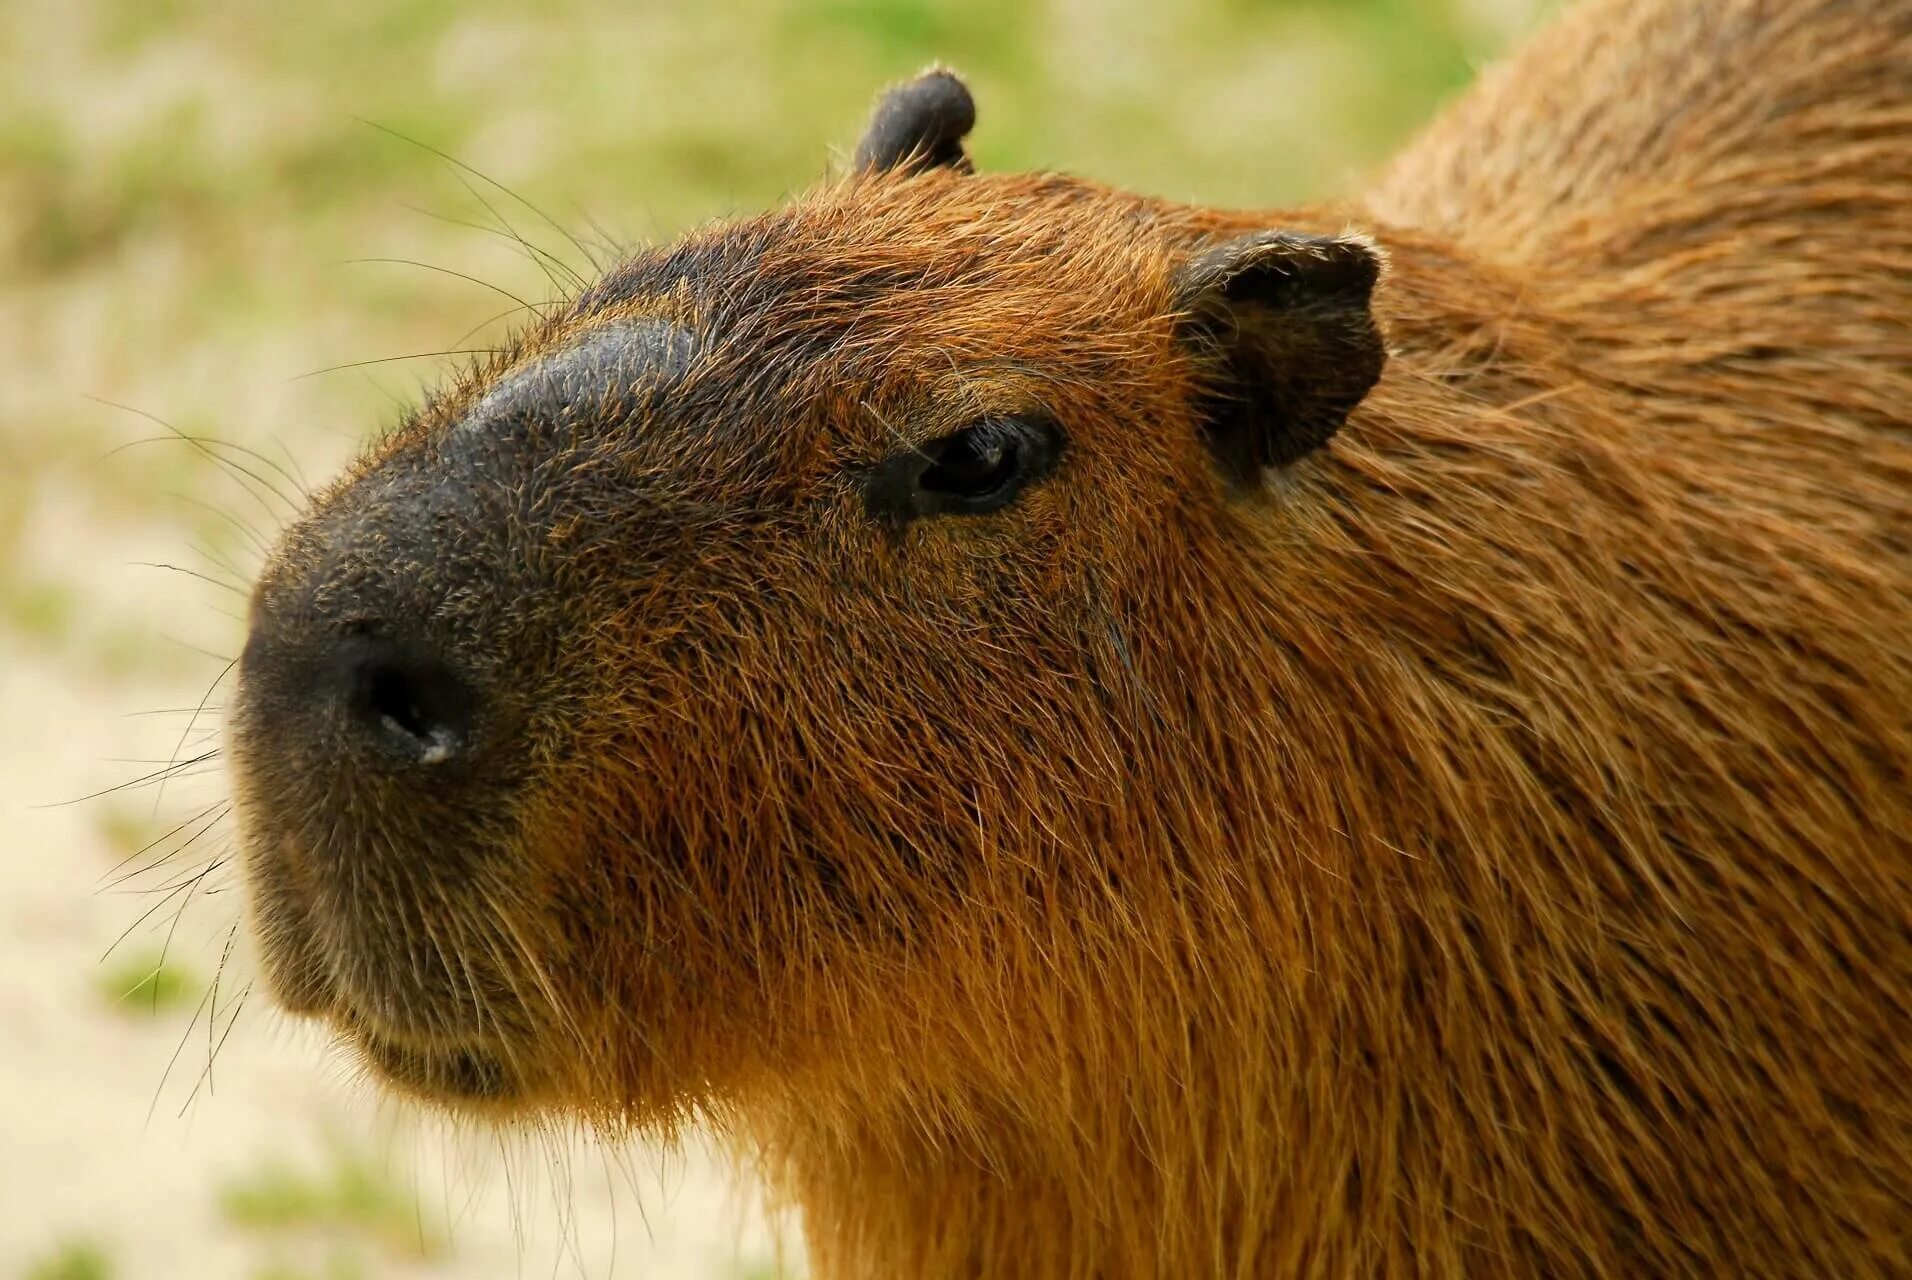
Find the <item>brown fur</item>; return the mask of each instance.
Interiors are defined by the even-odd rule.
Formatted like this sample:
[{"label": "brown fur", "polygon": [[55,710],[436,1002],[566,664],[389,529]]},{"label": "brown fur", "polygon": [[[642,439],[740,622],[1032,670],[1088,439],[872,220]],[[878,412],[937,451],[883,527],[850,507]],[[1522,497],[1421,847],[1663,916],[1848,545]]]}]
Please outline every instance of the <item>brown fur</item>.
[{"label": "brown fur", "polygon": [[[1275,216],[1179,208],[1056,177],[862,173],[624,268],[391,436],[293,532],[259,589],[259,635],[317,599],[416,590],[449,652],[494,676],[502,762],[429,793],[341,766],[243,692],[233,734],[256,905],[278,989],[362,1039],[401,1084],[438,1096],[433,1054],[480,1043],[512,1083],[485,1107],[659,1127],[711,1119],[799,1203],[822,1276],[1856,1276],[1912,1274],[1912,724],[1912,444],[1912,10],[1901,0],[1593,0],[1488,79],[1399,161],[1365,204]],[[1216,472],[1193,415],[1210,368],[1176,328],[1174,271],[1202,245],[1264,227],[1372,235],[1391,264],[1373,303],[1391,361],[1334,442],[1241,496]],[[435,502],[455,425],[513,370],[595,329],[664,316],[709,340],[639,426],[566,402],[547,446],[427,555],[392,532],[396,497]],[[999,514],[875,530],[843,477],[898,446],[1039,404],[1069,431],[1063,469]],[[427,1024],[385,1006],[409,968]],[[343,891],[327,862],[365,855]]]}]

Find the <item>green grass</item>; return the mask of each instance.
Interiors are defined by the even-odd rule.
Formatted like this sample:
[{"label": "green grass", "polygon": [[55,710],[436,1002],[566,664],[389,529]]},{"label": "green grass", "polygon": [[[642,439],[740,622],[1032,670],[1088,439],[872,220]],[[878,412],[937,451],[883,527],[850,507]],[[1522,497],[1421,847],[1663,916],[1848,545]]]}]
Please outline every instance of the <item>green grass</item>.
[{"label": "green grass", "polygon": [[176,958],[163,957],[160,944],[154,943],[151,947],[109,957],[99,972],[96,986],[100,996],[114,1009],[129,1016],[156,1016],[193,1008],[206,990],[205,982]]},{"label": "green grass", "polygon": [[420,1202],[408,1179],[335,1140],[318,1167],[300,1167],[276,1158],[226,1182],[218,1194],[221,1216],[234,1227],[276,1238],[305,1235],[322,1238],[330,1243],[358,1242],[375,1247],[390,1257],[426,1261],[443,1255],[448,1243],[426,1227]]},{"label": "green grass", "polygon": [[176,824],[161,823],[154,818],[150,802],[100,800],[91,810],[93,825],[114,864],[144,853],[149,856],[139,859],[142,864],[161,851],[153,844]]},{"label": "green grass", "polygon": [[30,578],[23,575],[16,579],[0,583],[0,621],[18,637],[43,645],[56,645],[71,637],[79,610],[79,603],[70,587],[58,581]]},{"label": "green grass", "polygon": [[23,1273],[23,1280],[110,1280],[116,1274],[109,1256],[101,1244],[85,1239],[73,1239],[62,1242],[45,1254],[29,1262]]}]

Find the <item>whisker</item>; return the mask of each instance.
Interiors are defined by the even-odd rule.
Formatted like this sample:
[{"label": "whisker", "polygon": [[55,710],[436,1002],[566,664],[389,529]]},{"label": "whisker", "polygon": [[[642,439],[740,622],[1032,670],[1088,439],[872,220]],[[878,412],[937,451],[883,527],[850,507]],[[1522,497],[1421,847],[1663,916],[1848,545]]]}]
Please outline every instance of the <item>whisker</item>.
[{"label": "whisker", "polygon": [[[519,204],[567,239],[595,268],[596,264],[585,246],[567,229],[522,195],[447,152],[383,125],[361,118],[361,122],[390,136],[426,151],[448,164],[483,181]],[[586,282],[575,272],[571,272],[581,285]]]},{"label": "whisker", "polygon": [[172,889],[138,916],[115,940],[99,958],[99,962],[103,963],[156,913],[167,905],[174,897],[188,889],[188,885],[182,884]]},{"label": "whisker", "polygon": [[[117,879],[112,878],[131,863],[178,834],[218,810],[229,808],[229,802],[215,802],[148,843],[119,861],[96,881],[96,887],[111,888],[134,876],[152,868],[144,868]],[[152,865],[156,867],[174,856],[190,844],[190,840],[177,850],[170,850]]]},{"label": "whisker", "polygon": [[285,444],[282,438],[275,434],[272,438],[272,443],[284,457],[287,464],[293,474],[294,482],[302,498],[309,499],[311,495],[311,486],[301,466],[291,451]]},{"label": "whisker", "polygon": [[155,443],[186,443],[233,480],[252,501],[260,506],[265,515],[275,522],[282,519],[281,513],[259,492],[260,487],[283,502],[284,498],[266,482],[232,460],[223,458],[204,446],[204,442],[173,430],[169,427],[170,435],[136,439],[117,446],[101,455],[99,461],[104,462],[133,448]]},{"label": "whisker", "polygon": [[229,1037],[251,993],[252,986],[249,982],[237,998],[224,1028],[209,1054],[207,1063],[177,1114],[183,1117],[198,1095],[201,1086],[209,1084],[215,1060]]},{"label": "whisker", "polygon": [[460,355],[499,355],[499,348],[461,348],[421,352],[342,363],[310,371],[289,379],[290,383],[348,369],[359,369],[370,366],[412,360],[437,358]]},{"label": "whisker", "polygon": [[192,1034],[192,1030],[197,1024],[201,1013],[205,1011],[213,997],[212,987],[201,996],[155,1088],[142,1127],[149,1127],[170,1075]]},{"label": "whisker", "polygon": [[[214,1031],[219,1012],[218,994],[221,983],[237,942],[239,926],[236,921],[228,930],[225,942],[209,988],[210,1005],[207,1023],[208,1030],[207,1049],[207,1086],[209,1096],[214,1092],[211,1067],[220,1045],[214,1041]],[[189,1023],[187,1029],[189,1033],[193,1024]]]},{"label": "whisker", "polygon": [[217,662],[228,663],[236,663],[237,659],[226,654],[210,650],[165,632],[155,632],[157,638],[183,649]]},{"label": "whisker", "polygon": [[172,492],[169,497],[196,507],[226,522],[238,531],[262,557],[269,553],[269,545],[264,535],[250,525],[230,513],[210,504],[185,494]]},{"label": "whisker", "polygon": [[216,749],[191,758],[175,762],[160,770],[72,799],[27,806],[31,809],[37,810],[67,807],[96,799],[125,790],[164,781],[167,776],[214,759],[219,754]]},{"label": "whisker", "polygon": [[574,288],[582,289],[586,283],[581,275],[555,255],[530,241],[488,200],[463,176],[455,172],[454,176],[464,188],[499,224],[505,235],[523,247],[540,266],[552,288],[562,294],[566,291],[565,283],[552,272],[551,267],[556,267],[572,279]]},{"label": "whisker", "polygon": [[[618,237],[612,234],[587,211],[574,205],[578,214],[598,237],[600,247],[609,258],[614,260],[623,256],[630,251],[630,247]],[[603,267],[596,257],[587,254],[594,268],[601,272]]]},{"label": "whisker", "polygon": [[[171,772],[170,777],[184,780],[219,775],[223,770],[223,765],[208,762],[204,765],[188,767],[185,763]],[[154,779],[147,784],[132,784],[135,785],[158,785],[160,780]]]},{"label": "whisker", "polygon": [[869,415],[874,420],[887,431],[899,445],[920,457],[931,458],[916,443],[910,440],[892,424],[868,401],[862,401],[861,406]]},{"label": "whisker", "polygon": [[[501,320],[525,310],[539,311],[538,307],[526,306],[510,309],[494,314],[460,335],[456,341],[461,344],[468,341],[483,330]],[[410,406],[400,402],[400,408],[408,410]]]},{"label": "whisker", "polygon": [[[548,284],[562,294],[566,292],[564,284],[552,275],[547,260],[553,256],[548,251],[528,242],[513,232],[483,223],[446,214],[400,200],[399,205],[409,211],[430,219],[504,240],[516,251],[540,270]],[[482,204],[487,203],[474,192],[474,197]],[[471,191],[469,184],[461,181],[467,191]]]},{"label": "whisker", "polygon": [[332,265],[385,264],[410,266],[457,278],[490,290],[518,304],[520,309],[537,310],[536,306],[511,291],[475,276],[438,265],[405,258],[389,257],[362,257],[339,260]]},{"label": "whisker", "polygon": [[[202,710],[215,690],[237,664],[238,660],[236,657],[228,661],[208,687],[200,702]],[[180,738],[174,749],[175,756],[182,750],[188,737],[197,723],[197,711],[182,731]],[[165,778],[162,774],[155,796],[155,813],[163,796]]]},{"label": "whisker", "polygon": [[235,589],[244,593],[249,586],[250,578],[230,557],[218,551],[203,538],[195,538],[191,546],[192,551],[210,566],[229,577]]},{"label": "whisker", "polygon": [[128,563],[133,566],[164,570],[184,574],[215,586],[223,590],[242,595],[246,594],[242,589],[233,584],[203,573],[184,567],[162,562],[133,561]]},{"label": "whisker", "polygon": [[231,848],[229,843],[225,848],[213,854],[196,870],[189,868],[182,871],[180,875],[165,883],[143,892],[151,893],[168,892],[172,889],[193,884],[223,869],[230,860]]},{"label": "whisker", "polygon": [[[154,970],[155,974],[163,971],[180,923],[188,909],[195,893],[200,885],[223,864],[223,858],[213,862],[188,882],[189,887],[174,915],[161,946],[157,963]],[[153,985],[153,1012],[157,1012],[158,1007],[159,985],[156,979]]]},{"label": "whisker", "polygon": [[[239,443],[214,437],[204,437],[202,442],[209,447],[229,450],[255,460],[286,481],[301,499],[310,496],[301,479],[275,460],[261,451]],[[291,501],[273,484],[273,493],[291,507],[296,508],[299,504]]]},{"label": "whisker", "polygon": [[[214,452],[215,448],[227,449],[255,459],[279,474],[289,483],[297,484],[293,477],[273,460],[248,447],[216,438],[190,435],[154,414],[136,407],[87,394],[87,400],[136,415],[159,426],[176,438],[192,445],[210,460],[250,477],[290,508],[297,505],[273,484],[258,473]],[[109,458],[131,445],[110,450],[105,456]]]}]

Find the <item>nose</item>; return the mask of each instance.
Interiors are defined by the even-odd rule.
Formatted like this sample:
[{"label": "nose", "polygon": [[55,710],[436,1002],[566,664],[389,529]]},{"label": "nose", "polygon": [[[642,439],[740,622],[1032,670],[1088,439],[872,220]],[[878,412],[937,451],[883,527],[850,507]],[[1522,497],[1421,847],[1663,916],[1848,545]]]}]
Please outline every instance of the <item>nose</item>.
[{"label": "nose", "polygon": [[469,752],[478,699],[471,685],[443,661],[415,647],[373,631],[361,630],[341,637],[331,665],[336,681],[333,691],[354,731],[387,753],[421,765],[444,764]]}]

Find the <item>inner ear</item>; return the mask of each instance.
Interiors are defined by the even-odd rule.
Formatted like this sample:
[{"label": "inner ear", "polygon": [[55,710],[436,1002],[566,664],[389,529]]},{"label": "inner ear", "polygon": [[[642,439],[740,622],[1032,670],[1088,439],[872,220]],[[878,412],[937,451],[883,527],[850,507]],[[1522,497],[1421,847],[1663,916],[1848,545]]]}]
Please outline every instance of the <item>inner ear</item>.
[{"label": "inner ear", "polygon": [[1183,340],[1191,346],[1202,369],[1201,412],[1214,454],[1236,482],[1258,487],[1263,468],[1287,465],[1326,444],[1379,378],[1386,359],[1383,341],[1370,309],[1371,293],[1381,271],[1380,251],[1364,239],[1263,232],[1229,241],[1194,256],[1175,275],[1175,295]]},{"label": "inner ear", "polygon": [[976,121],[974,102],[965,84],[947,69],[935,68],[885,94],[877,106],[855,154],[854,168],[866,172],[897,170],[912,173],[945,166],[966,173],[973,168],[961,145]]}]

